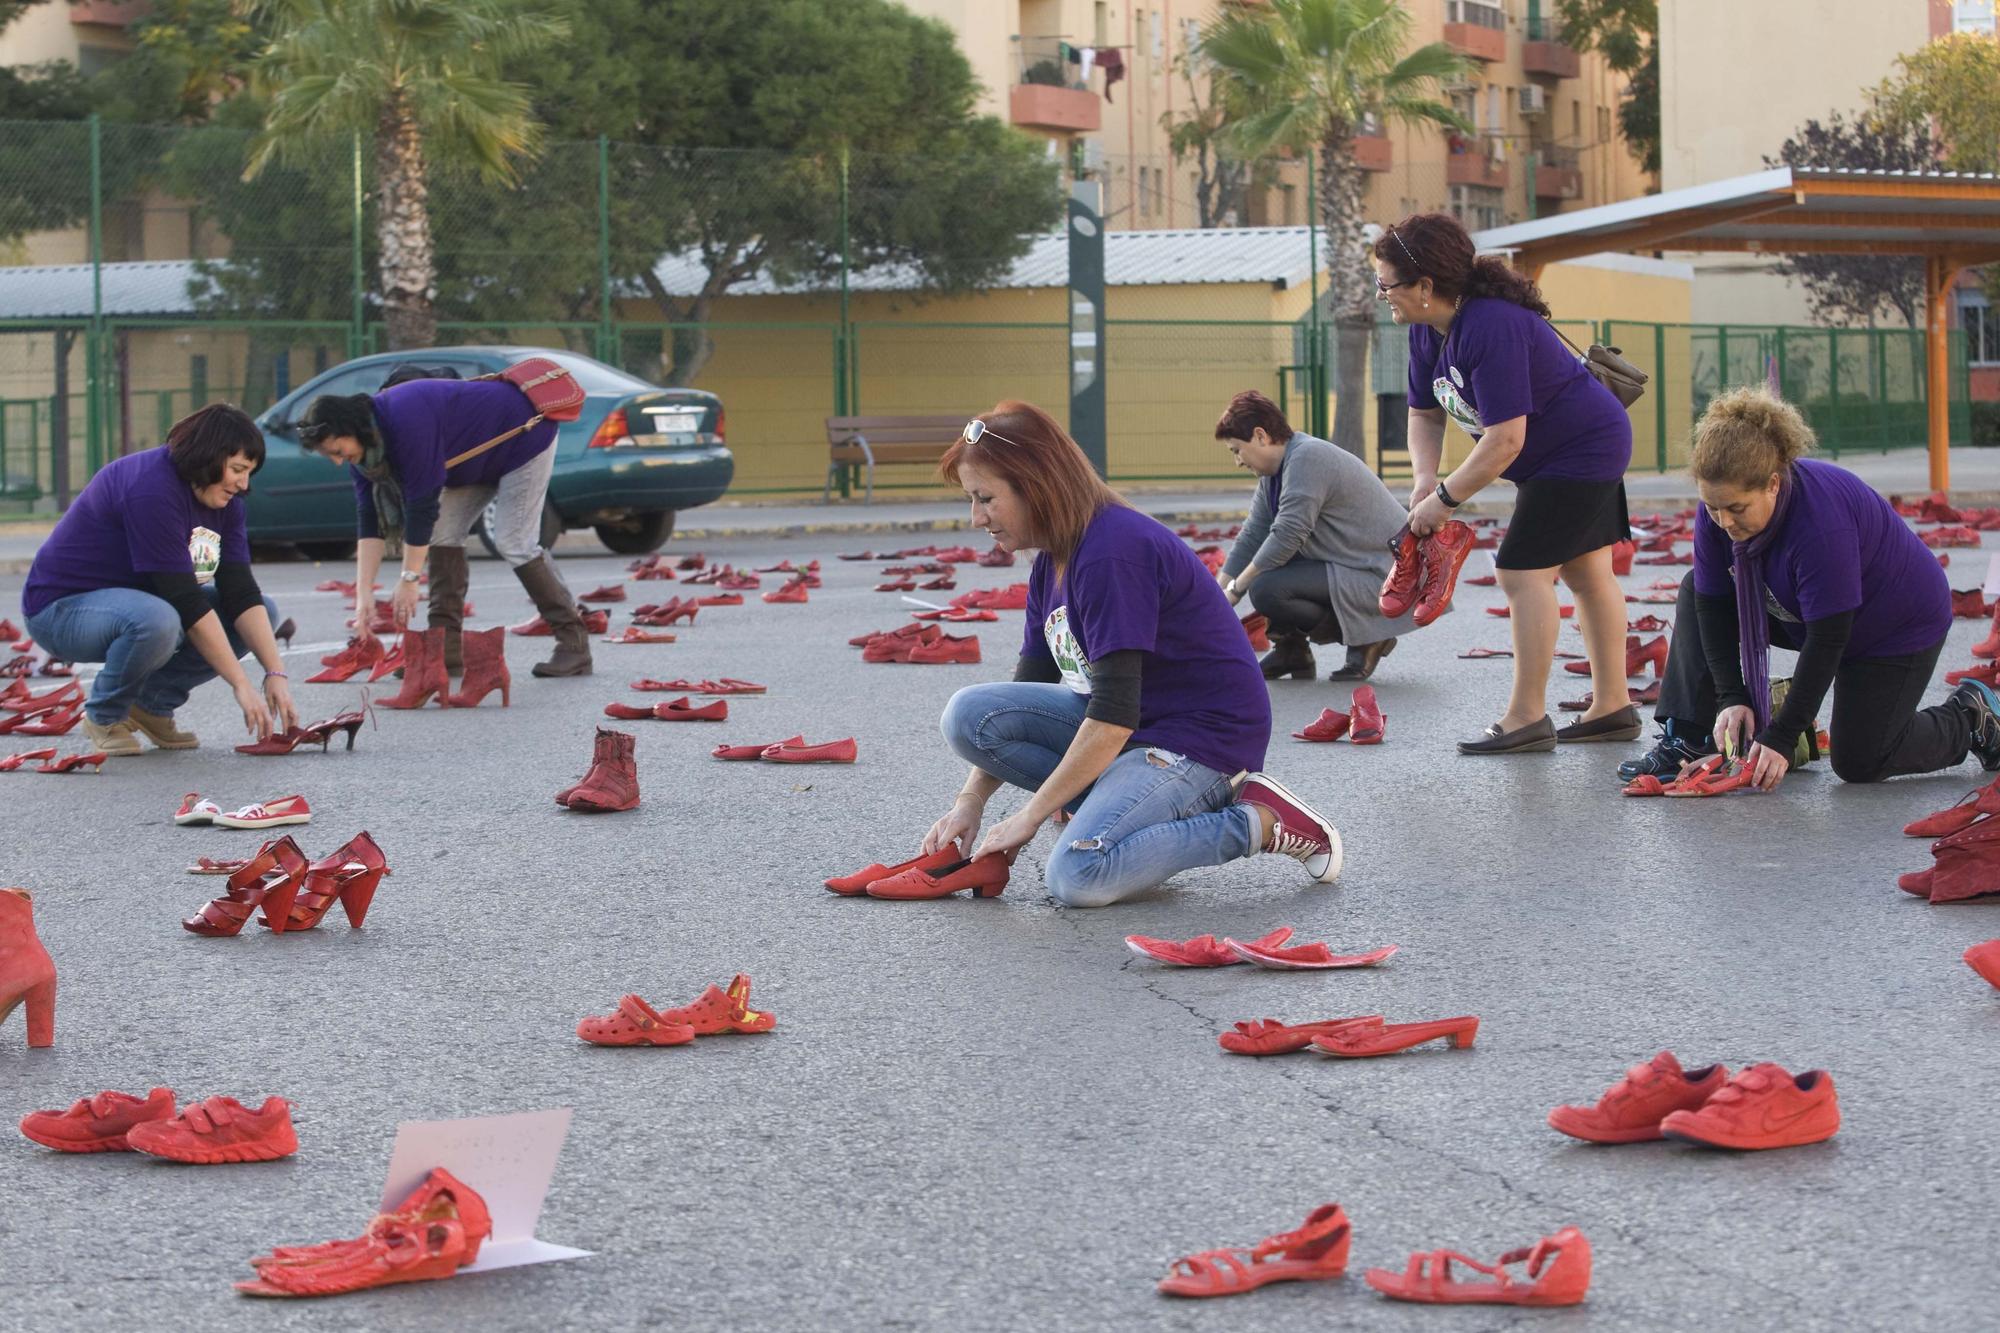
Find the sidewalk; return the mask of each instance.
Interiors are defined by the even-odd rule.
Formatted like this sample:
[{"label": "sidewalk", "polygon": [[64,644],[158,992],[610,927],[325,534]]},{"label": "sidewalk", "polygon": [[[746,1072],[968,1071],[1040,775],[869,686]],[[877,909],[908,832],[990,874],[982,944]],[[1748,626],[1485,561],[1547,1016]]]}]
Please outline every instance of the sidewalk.
[{"label": "sidewalk", "polygon": [[[725,501],[682,514],[673,540],[681,545],[734,538],[783,538],[943,533],[969,529],[966,503],[947,500],[883,500],[870,505],[858,501],[761,504]],[[1170,524],[1220,525],[1239,521],[1247,514],[1251,488],[1247,474],[1240,484],[1213,483],[1199,490],[1135,491],[1129,497],[1136,506]],[[1929,492],[1927,456],[1918,448],[1883,454],[1844,455],[1837,461],[1883,493],[1917,497]],[[1952,452],[1953,500],[1978,504],[2000,504],[2000,449],[1960,449]],[[1627,477],[1628,496],[1635,512],[1688,507],[1697,500],[1693,482],[1684,471],[1665,474],[1634,473]],[[0,524],[0,575],[23,575],[53,519]],[[558,550],[582,555],[608,554],[588,529],[566,532]],[[1511,509],[1510,491],[1503,486],[1492,503],[1473,501],[1467,511],[1493,514]]]}]

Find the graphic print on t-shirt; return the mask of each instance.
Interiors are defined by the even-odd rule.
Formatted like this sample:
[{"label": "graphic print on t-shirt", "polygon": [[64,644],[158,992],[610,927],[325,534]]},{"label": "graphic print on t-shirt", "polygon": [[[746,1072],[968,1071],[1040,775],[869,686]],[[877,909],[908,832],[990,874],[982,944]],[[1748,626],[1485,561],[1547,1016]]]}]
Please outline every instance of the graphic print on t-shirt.
[{"label": "graphic print on t-shirt", "polygon": [[1066,605],[1056,607],[1044,622],[1044,637],[1052,657],[1065,685],[1074,692],[1083,695],[1091,694],[1089,666],[1082,646],[1069,626]]},{"label": "graphic print on t-shirt", "polygon": [[1432,388],[1434,397],[1447,414],[1469,434],[1476,438],[1482,433],[1484,428],[1476,412],[1465,400],[1451,378],[1441,375],[1434,377]]},{"label": "graphic print on t-shirt", "polygon": [[189,553],[198,583],[205,585],[212,583],[219,563],[221,546],[221,535],[207,527],[196,527],[190,532]]}]

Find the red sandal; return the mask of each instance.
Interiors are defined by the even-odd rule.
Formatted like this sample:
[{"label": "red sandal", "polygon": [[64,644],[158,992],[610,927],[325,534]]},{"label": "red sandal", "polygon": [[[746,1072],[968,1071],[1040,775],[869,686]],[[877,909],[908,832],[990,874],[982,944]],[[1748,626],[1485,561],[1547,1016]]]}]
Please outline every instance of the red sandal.
[{"label": "red sandal", "polygon": [[455,1220],[464,1231],[467,1251],[464,1263],[475,1261],[480,1246],[491,1234],[491,1216],[482,1197],[443,1168],[434,1169],[394,1210],[376,1215],[362,1237],[312,1245],[274,1247],[271,1253],[249,1261],[263,1275],[274,1269],[295,1269],[305,1265],[320,1265],[337,1260],[350,1260],[367,1256],[373,1242],[385,1236],[391,1227]]},{"label": "red sandal", "polygon": [[675,1046],[692,1042],[696,1034],[692,1026],[683,1022],[671,1022],[650,1007],[642,997],[632,994],[622,998],[616,1011],[612,1015],[586,1017],[577,1024],[576,1035],[584,1041],[603,1046]]},{"label": "red sandal", "polygon": [[[391,872],[378,845],[365,830],[332,854],[310,865],[282,929],[293,932],[314,929],[338,900],[353,928],[360,929],[380,880]],[[259,918],[264,925],[271,926],[269,911]]]},{"label": "red sandal", "polygon": [[[1481,1303],[1538,1306],[1574,1305],[1584,1301],[1591,1275],[1591,1246],[1579,1230],[1571,1225],[1537,1242],[1533,1247],[1510,1251],[1490,1265],[1459,1253],[1443,1249],[1412,1255],[1403,1274],[1372,1268],[1363,1275],[1369,1286],[1392,1299],[1421,1303]],[[1452,1276],[1451,1265],[1455,1263],[1490,1276],[1491,1281],[1461,1281]],[[1505,1271],[1507,1265],[1525,1263],[1528,1282],[1521,1282]]]},{"label": "red sandal", "polygon": [[15,771],[30,761],[46,761],[53,758],[57,752],[53,747],[8,755],[0,758],[0,772]]},{"label": "red sandal", "polygon": [[1350,1018],[1287,1025],[1275,1019],[1236,1022],[1232,1031],[1220,1034],[1218,1040],[1223,1050],[1238,1055],[1261,1056],[1293,1053],[1308,1048],[1317,1037],[1352,1027],[1380,1026],[1383,1021],[1382,1015],[1366,1015]]},{"label": "red sandal", "polygon": [[1357,954],[1334,954],[1324,942],[1286,947],[1264,946],[1258,941],[1247,942],[1224,938],[1223,945],[1240,960],[1263,968],[1277,970],[1318,970],[1374,966],[1397,953],[1400,946],[1390,945]]},{"label": "red sandal", "polygon": [[1170,1274],[1159,1282],[1158,1289],[1163,1294],[1194,1298],[1242,1294],[1272,1282],[1334,1279],[1344,1275],[1351,1241],[1351,1227],[1339,1204],[1328,1203],[1314,1210],[1298,1230],[1268,1237],[1251,1249],[1231,1248],[1212,1250],[1175,1260]]},{"label": "red sandal", "polygon": [[475,1247],[461,1222],[451,1219],[411,1224],[396,1218],[383,1222],[361,1241],[359,1250],[314,1262],[269,1264],[259,1267],[260,1279],[234,1284],[239,1292],[258,1297],[324,1297],[396,1284],[449,1278],[471,1261]]},{"label": "red sandal", "polygon": [[1442,1038],[1453,1048],[1471,1048],[1479,1025],[1478,1017],[1465,1016],[1450,1019],[1412,1023],[1383,1024],[1375,1027],[1349,1029],[1314,1038],[1313,1046],[1330,1055],[1346,1058],[1362,1058],[1386,1055]]},{"label": "red sandal", "polygon": [[1312,722],[1299,731],[1291,733],[1293,738],[1313,742],[1328,742],[1337,741],[1348,733],[1351,723],[1351,714],[1327,708]]},{"label": "red sandal", "polygon": [[[1125,942],[1134,952],[1172,966],[1208,968],[1238,965],[1246,961],[1210,933],[1182,941],[1165,940],[1136,934],[1125,936]],[[1294,932],[1290,926],[1282,926],[1248,944],[1260,950],[1282,947]]]},{"label": "red sandal", "polygon": [[103,765],[109,756],[103,752],[74,753],[36,766],[35,771],[39,773],[59,774],[72,772],[84,767],[90,767],[101,773]]},{"label": "red sandal", "polygon": [[657,720],[672,722],[722,722],[728,719],[728,705],[726,700],[720,699],[708,705],[694,705],[689,697],[683,697],[657,705],[652,711]]},{"label": "red sandal", "polygon": [[[224,895],[206,904],[198,915],[182,921],[185,930],[207,936],[236,936],[258,906],[281,924],[287,918],[310,863],[289,835],[266,843],[249,861],[229,876]],[[274,933],[283,933],[283,924],[273,926]]]}]

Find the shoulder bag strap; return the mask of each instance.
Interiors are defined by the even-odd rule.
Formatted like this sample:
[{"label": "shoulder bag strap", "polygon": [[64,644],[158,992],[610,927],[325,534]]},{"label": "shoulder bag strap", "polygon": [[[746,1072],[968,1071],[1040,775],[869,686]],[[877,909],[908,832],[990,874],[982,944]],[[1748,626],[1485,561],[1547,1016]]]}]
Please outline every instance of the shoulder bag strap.
[{"label": "shoulder bag strap", "polygon": [[543,415],[538,413],[522,425],[460,453],[446,460],[445,467],[447,471],[486,452],[534,427],[544,419]]}]

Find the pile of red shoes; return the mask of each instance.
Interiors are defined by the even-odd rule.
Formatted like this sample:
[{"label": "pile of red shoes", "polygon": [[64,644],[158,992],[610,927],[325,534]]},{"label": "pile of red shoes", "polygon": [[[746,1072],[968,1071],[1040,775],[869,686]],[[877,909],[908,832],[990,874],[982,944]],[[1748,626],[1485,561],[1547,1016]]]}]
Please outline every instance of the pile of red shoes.
[{"label": "pile of red shoes", "polygon": [[1383,741],[1386,718],[1381,710],[1373,687],[1365,684],[1356,687],[1351,698],[1350,710],[1344,713],[1330,708],[1324,709],[1317,719],[1292,735],[1296,739],[1314,742],[1331,742],[1346,737],[1354,744],[1365,745],[1379,744]]},{"label": "pile of red shoes", "polygon": [[1943,548],[1976,547],[1981,545],[1980,530],[1969,526],[1945,526],[1918,535],[1925,545],[1934,549]]},{"label": "pile of red shoes", "polygon": [[1751,766],[1746,762],[1716,753],[1689,765],[1674,779],[1664,782],[1657,776],[1646,773],[1634,779],[1623,788],[1623,794],[1629,797],[1672,797],[1705,798],[1742,790],[1755,791]]},{"label": "pile of red shoes", "polygon": [[947,664],[977,664],[982,660],[980,641],[975,635],[949,636],[936,625],[913,622],[896,630],[863,635],[849,641],[851,646],[862,646],[864,663]]},{"label": "pile of red shoes", "polygon": [[479,1194],[443,1168],[434,1169],[394,1210],[376,1215],[361,1237],[306,1246],[279,1247],[250,1261],[258,1279],[235,1284],[238,1291],[251,1296],[281,1298],[322,1297],[398,1284],[449,1278],[475,1261],[493,1226],[487,1206]]},{"label": "pile of red shoes", "polygon": [[615,720],[656,720],[672,722],[722,722],[728,719],[728,703],[721,698],[707,705],[695,705],[690,697],[684,696],[653,706],[634,706],[615,701],[606,705],[603,711],[606,716]]},{"label": "pile of red shoes", "polygon": [[673,1046],[692,1043],[699,1036],[767,1033],[775,1028],[776,1015],[751,1009],[748,1004],[752,981],[747,974],[737,974],[726,990],[711,984],[693,1003],[674,1008],[656,1009],[638,995],[625,995],[613,1014],[583,1018],[576,1027],[577,1036],[588,1043],[605,1046]]},{"label": "pile of red shoes", "polygon": [[1430,536],[1419,539],[1405,527],[1394,541],[1395,561],[1379,595],[1379,608],[1384,618],[1395,619],[1414,609],[1414,624],[1426,627],[1449,609],[1461,568],[1474,546],[1475,535],[1470,526],[1459,520],[1450,520]]},{"label": "pile of red shoes", "polygon": [[920,900],[942,898],[970,888],[973,897],[999,897],[1010,876],[1010,857],[997,852],[975,858],[965,857],[953,842],[941,848],[894,865],[873,863],[854,873],[824,880],[827,890],[843,896],[865,896],[898,900]]},{"label": "pile of red shoes", "polygon": [[729,761],[757,761],[792,764],[832,763],[855,763],[858,756],[858,745],[853,737],[817,744],[808,744],[801,734],[774,743],[730,744],[720,745],[710,753],[713,758]]},{"label": "pile of red shoes", "polygon": [[1958,803],[1905,825],[1905,835],[1932,838],[1933,867],[1900,875],[1897,886],[1934,904],[1964,901],[2000,893],[2000,777],[1969,794]]},{"label": "pile of red shoes", "polygon": [[1840,1129],[1840,1111],[1831,1075],[1820,1069],[1794,1076],[1777,1063],[1759,1063],[1732,1076],[1723,1064],[1685,1071],[1671,1051],[1662,1051],[1646,1064],[1634,1066],[1592,1106],[1565,1105],[1548,1114],[1549,1126],[1570,1137],[1601,1144],[1626,1144],[1670,1138],[1695,1145],[1745,1151],[1801,1146],[1828,1140]]},{"label": "pile of red shoes", "polygon": [[255,1110],[228,1096],[215,1096],[177,1110],[174,1090],[155,1086],[144,1099],[110,1089],[79,1100],[66,1109],[32,1111],[19,1122],[24,1137],[56,1151],[75,1154],[132,1151],[186,1164],[221,1164],[279,1160],[296,1152],[298,1145],[287,1099],[273,1095]]},{"label": "pile of red shoes", "polygon": [[37,695],[21,678],[14,678],[0,693],[0,735],[51,737],[64,735],[76,727],[83,717],[85,696],[81,686],[73,680]]}]

